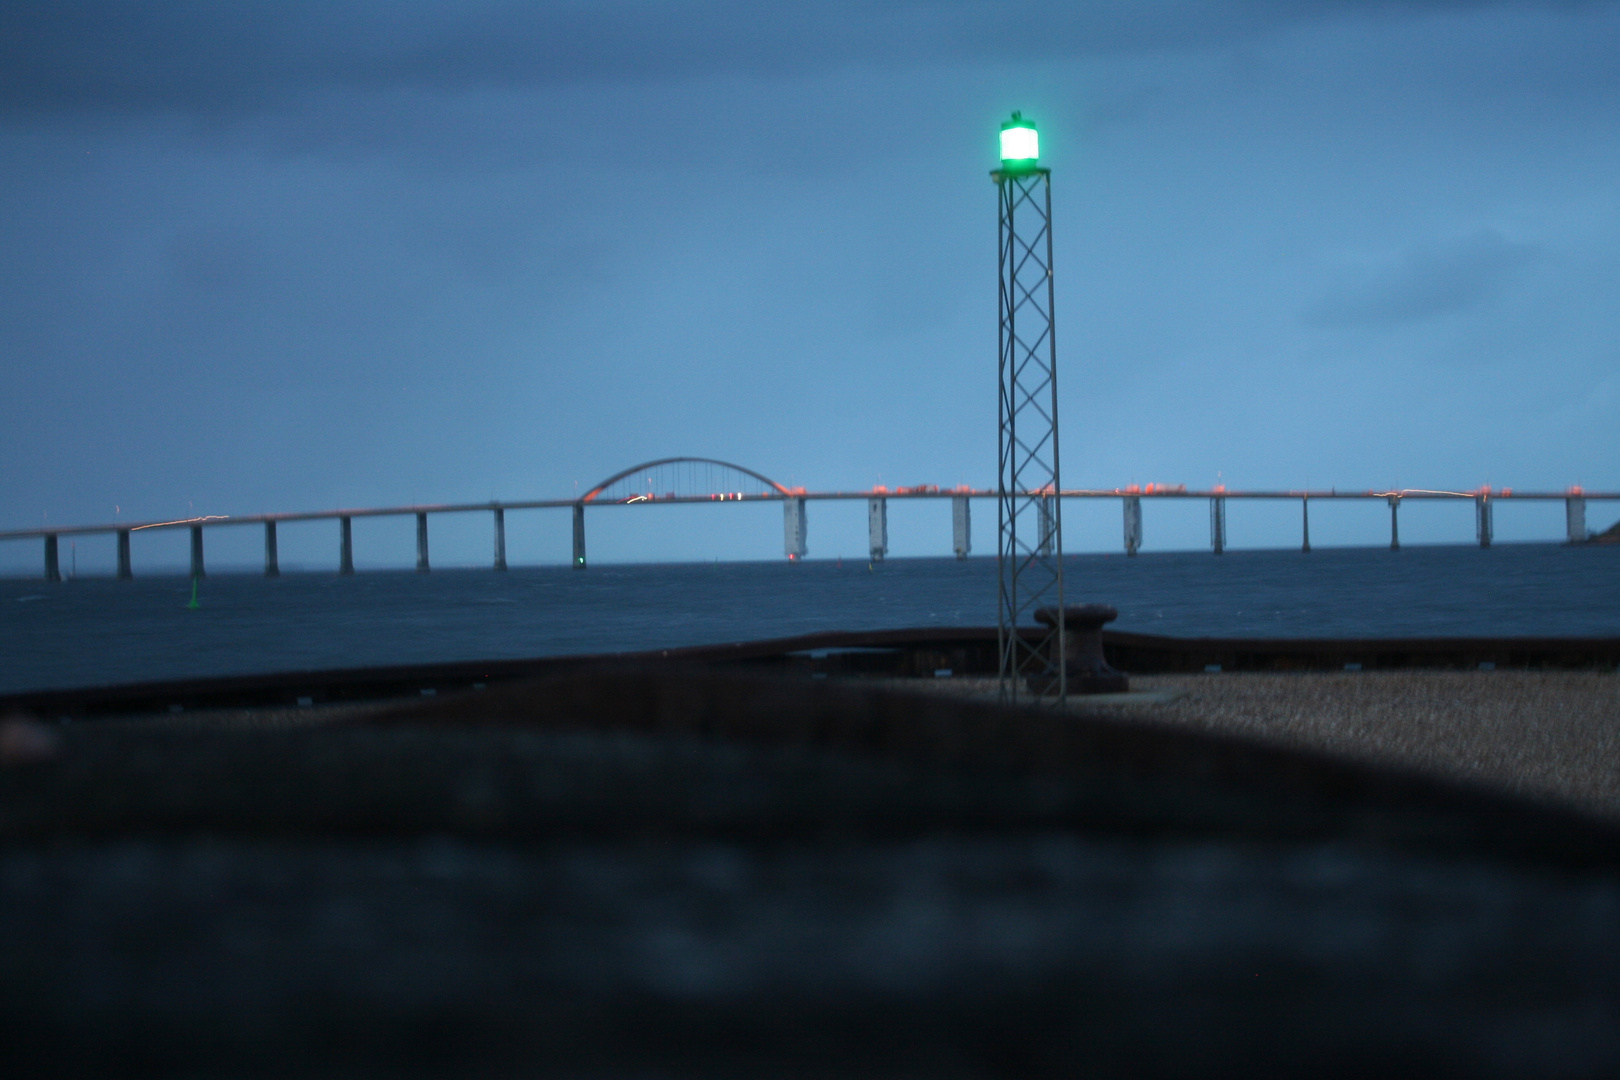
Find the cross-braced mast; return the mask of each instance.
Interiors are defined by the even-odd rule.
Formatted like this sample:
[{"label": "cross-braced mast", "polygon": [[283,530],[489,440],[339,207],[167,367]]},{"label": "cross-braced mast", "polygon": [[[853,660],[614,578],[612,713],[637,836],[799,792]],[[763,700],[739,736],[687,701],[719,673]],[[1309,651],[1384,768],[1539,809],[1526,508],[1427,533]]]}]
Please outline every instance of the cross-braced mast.
[{"label": "cross-braced mast", "polygon": [[1037,607],[1063,608],[1063,593],[1055,343],[1054,335],[1050,176],[1049,169],[1002,170],[992,174],[997,184],[999,207],[999,415],[998,536],[1000,678],[1002,695],[1015,701],[1022,695],[1067,697],[1065,665],[1050,658],[1065,656],[1063,618],[1042,627],[1038,638],[1026,638],[1020,629],[1031,629]]}]

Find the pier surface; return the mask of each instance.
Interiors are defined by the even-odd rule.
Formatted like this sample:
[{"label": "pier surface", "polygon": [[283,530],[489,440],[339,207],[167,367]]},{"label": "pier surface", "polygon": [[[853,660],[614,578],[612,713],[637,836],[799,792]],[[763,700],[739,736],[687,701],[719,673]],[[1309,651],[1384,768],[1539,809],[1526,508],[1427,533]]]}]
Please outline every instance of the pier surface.
[{"label": "pier surface", "polygon": [[10,1061],[30,1075],[1071,1076],[1082,1059],[1089,1075],[1609,1075],[1619,1070],[1620,832],[1611,816],[1613,785],[1597,764],[1560,789],[1582,752],[1604,757],[1618,675],[1611,671],[1388,671],[1137,676],[1144,704],[1093,703],[1057,713],[976,702],[972,678],[815,677],[815,671],[597,666],[411,698],[174,712],[58,724],[10,720],[0,796],[0,918],[7,927],[0,995]]}]

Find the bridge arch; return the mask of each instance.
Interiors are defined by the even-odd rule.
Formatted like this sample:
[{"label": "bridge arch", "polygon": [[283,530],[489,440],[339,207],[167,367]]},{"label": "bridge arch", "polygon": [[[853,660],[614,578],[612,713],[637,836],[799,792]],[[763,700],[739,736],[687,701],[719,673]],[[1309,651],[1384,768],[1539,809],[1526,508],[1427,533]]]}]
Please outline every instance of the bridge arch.
[{"label": "bridge arch", "polygon": [[643,463],[614,474],[596,485],[579,498],[580,503],[650,501],[675,498],[786,497],[795,494],[792,490],[751,469],[722,460],[696,457],[671,457]]}]

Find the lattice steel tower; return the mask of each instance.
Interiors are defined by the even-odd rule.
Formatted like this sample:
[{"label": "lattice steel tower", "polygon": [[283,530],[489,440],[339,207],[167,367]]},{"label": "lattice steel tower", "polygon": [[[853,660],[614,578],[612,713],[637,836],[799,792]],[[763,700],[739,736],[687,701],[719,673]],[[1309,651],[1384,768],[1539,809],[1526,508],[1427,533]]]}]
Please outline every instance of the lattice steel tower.
[{"label": "lattice steel tower", "polygon": [[1035,125],[1016,112],[1001,129],[1001,168],[992,173],[999,195],[999,407],[998,538],[1000,679],[1002,696],[1015,700],[1027,694],[1064,701],[1067,692],[1064,619],[1055,617],[1034,636],[1026,637],[1037,608],[1054,607],[1061,613],[1064,603],[1061,528],[1055,339],[1054,335],[1050,171],[1038,165],[1038,137]]}]

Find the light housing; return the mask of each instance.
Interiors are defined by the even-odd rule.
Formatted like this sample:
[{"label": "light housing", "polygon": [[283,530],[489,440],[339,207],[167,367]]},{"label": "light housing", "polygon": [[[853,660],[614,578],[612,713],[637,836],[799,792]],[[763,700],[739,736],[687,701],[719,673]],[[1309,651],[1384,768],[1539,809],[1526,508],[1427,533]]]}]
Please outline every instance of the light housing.
[{"label": "light housing", "polygon": [[1000,134],[1000,154],[1002,169],[1009,172],[1033,171],[1038,166],[1039,150],[1038,133],[1034,122],[1023,117],[1021,113],[1015,111],[1010,120],[1002,123]]}]

